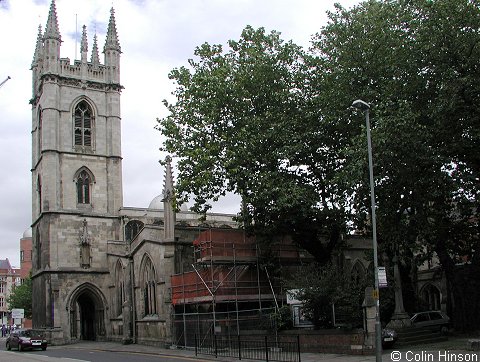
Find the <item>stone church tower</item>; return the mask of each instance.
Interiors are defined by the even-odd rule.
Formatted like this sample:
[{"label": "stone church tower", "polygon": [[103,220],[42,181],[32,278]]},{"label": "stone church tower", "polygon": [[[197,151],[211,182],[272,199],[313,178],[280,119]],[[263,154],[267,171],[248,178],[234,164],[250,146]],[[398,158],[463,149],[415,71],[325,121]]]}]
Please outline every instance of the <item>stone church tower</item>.
[{"label": "stone church tower", "polygon": [[55,1],[52,0],[45,31],[39,31],[32,67],[33,82],[32,111],[32,188],[33,274],[33,323],[35,328],[46,328],[53,340],[68,341],[71,336],[80,335],[82,339],[101,339],[106,335],[105,316],[108,305],[106,298],[109,282],[107,247],[109,240],[123,240],[120,210],[123,205],[122,178],[120,94],[122,87],[120,83],[120,58],[121,50],[118,39],[113,8],[111,11],[104,49],[104,64],[100,63],[96,34],[93,39],[93,45],[89,58],[87,32],[84,25],[81,42],[81,59],[71,64],[69,58],[60,58],[61,36],[57,20]]},{"label": "stone church tower", "polygon": [[32,66],[33,86],[32,107],[32,241],[33,327],[44,330],[51,344],[73,343],[80,340],[108,340],[168,346],[174,342],[175,316],[171,298],[171,276],[184,271],[193,261],[193,241],[203,230],[221,227],[234,227],[231,214],[210,214],[205,217],[186,210],[174,210],[175,197],[171,158],[167,156],[164,163],[165,175],[163,190],[146,208],[124,207],[123,202],[122,175],[120,97],[122,88],[120,81],[120,49],[113,8],[110,15],[104,48],[104,63],[100,62],[96,34],[89,54],[87,30],[84,26],[81,41],[81,59],[72,62],[67,58],[60,58],[61,37],[57,19],[55,0],[52,0],[45,31],[39,30]]}]

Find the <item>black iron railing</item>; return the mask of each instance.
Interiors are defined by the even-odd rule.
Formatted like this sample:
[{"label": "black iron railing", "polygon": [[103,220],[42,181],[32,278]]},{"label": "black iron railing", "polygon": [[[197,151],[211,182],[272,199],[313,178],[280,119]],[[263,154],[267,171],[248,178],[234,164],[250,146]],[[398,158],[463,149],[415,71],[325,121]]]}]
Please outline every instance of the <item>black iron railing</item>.
[{"label": "black iron railing", "polygon": [[216,335],[211,335],[207,337],[195,335],[195,355],[201,354],[212,355],[216,357],[231,357],[240,359],[246,359],[267,361],[290,362],[301,362],[299,335],[293,341],[279,341],[273,336],[259,336],[255,338],[238,335],[234,337],[230,336]]}]

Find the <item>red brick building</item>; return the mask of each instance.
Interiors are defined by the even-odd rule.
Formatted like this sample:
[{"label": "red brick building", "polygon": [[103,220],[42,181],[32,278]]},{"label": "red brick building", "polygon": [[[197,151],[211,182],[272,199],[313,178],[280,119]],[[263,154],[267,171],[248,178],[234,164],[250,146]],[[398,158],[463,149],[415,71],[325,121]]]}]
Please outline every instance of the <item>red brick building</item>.
[{"label": "red brick building", "polygon": [[9,313],[7,301],[9,296],[15,285],[20,285],[20,270],[11,266],[10,262],[8,258],[4,259],[0,259],[0,320],[1,324],[9,324]]},{"label": "red brick building", "polygon": [[[19,272],[21,280],[21,283],[30,276],[30,273],[32,269],[32,234],[31,227],[24,232],[22,237],[20,240],[20,270]],[[32,319],[23,319],[23,326],[26,328],[32,328]]]}]

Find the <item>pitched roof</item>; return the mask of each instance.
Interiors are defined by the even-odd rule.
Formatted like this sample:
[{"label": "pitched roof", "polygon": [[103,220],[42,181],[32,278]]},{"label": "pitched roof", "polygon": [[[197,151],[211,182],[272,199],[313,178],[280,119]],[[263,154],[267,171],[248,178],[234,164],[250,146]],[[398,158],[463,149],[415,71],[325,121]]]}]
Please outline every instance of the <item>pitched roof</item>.
[{"label": "pitched roof", "polygon": [[0,270],[2,270],[6,272],[10,272],[12,271],[12,267],[8,259],[8,258],[4,259],[0,259]]}]

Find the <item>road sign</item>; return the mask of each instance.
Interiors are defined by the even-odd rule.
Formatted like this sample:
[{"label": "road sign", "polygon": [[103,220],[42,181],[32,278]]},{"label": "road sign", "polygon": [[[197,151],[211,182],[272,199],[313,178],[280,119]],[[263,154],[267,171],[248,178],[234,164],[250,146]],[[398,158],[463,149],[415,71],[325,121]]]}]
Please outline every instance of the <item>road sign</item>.
[{"label": "road sign", "polygon": [[12,309],[12,318],[17,319],[23,319],[24,317],[24,309]]}]

